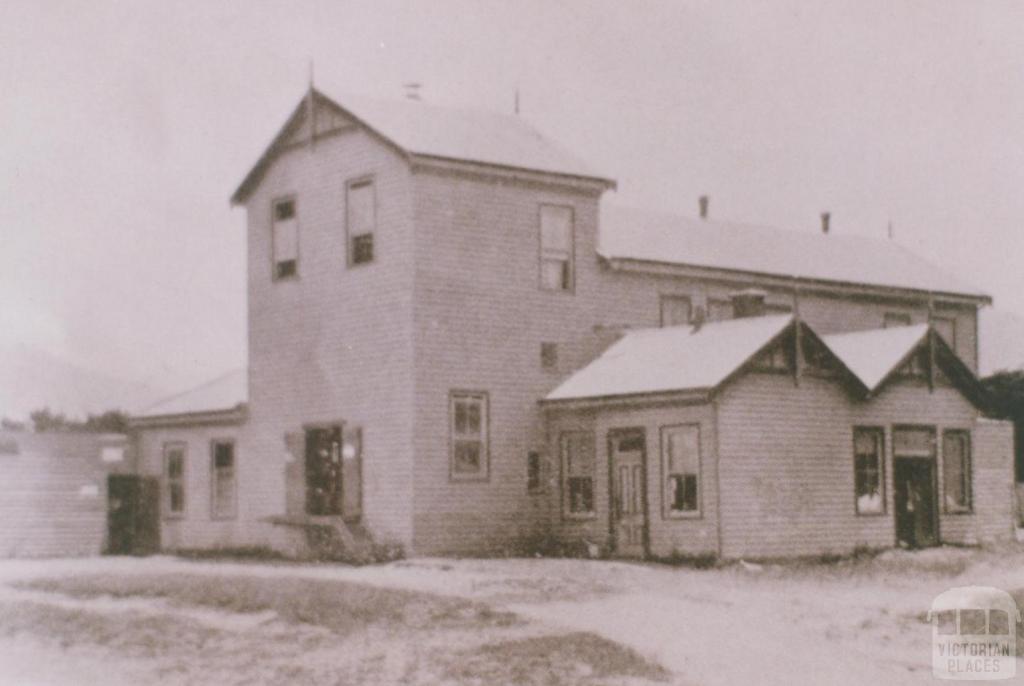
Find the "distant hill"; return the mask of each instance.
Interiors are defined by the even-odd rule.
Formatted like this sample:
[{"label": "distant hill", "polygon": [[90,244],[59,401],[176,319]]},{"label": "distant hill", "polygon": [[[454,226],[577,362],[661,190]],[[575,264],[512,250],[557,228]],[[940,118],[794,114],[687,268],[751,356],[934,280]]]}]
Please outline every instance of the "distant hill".
[{"label": "distant hill", "polygon": [[979,351],[981,376],[987,376],[998,371],[1024,369],[1024,317],[1012,312],[989,308],[983,308],[979,315],[980,342]]},{"label": "distant hill", "polygon": [[16,419],[26,419],[32,410],[46,407],[74,418],[83,418],[89,413],[97,413],[112,409],[119,409],[130,412],[151,404],[168,394],[166,390],[140,382],[121,378],[81,367],[42,350],[17,345],[0,348],[0,416]]}]

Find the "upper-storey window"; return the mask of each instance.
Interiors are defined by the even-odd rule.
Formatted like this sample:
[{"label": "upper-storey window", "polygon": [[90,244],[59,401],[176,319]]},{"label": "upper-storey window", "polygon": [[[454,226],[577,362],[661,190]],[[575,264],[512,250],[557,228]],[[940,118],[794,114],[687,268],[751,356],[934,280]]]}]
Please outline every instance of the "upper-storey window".
[{"label": "upper-storey window", "polygon": [[540,211],[540,281],[542,289],[551,290],[572,291],[574,279],[573,259],[574,247],[574,225],[573,208],[565,206],[542,205]]},{"label": "upper-storey window", "polygon": [[297,276],[298,272],[298,223],[296,211],[296,202],[294,198],[288,198],[275,201],[273,207],[272,241],[273,257],[273,275],[275,279],[280,279]]},{"label": "upper-storey window", "polygon": [[348,257],[350,265],[369,263],[374,260],[374,233],[376,226],[376,202],[373,179],[365,178],[348,182],[346,192],[346,222],[348,241]]},{"label": "upper-storey window", "polygon": [[908,326],[912,323],[910,314],[903,312],[887,312],[884,314],[883,325],[884,328],[889,328],[903,326]]},{"label": "upper-storey window", "polygon": [[660,325],[663,327],[688,325],[691,320],[691,301],[688,296],[674,295],[660,295]]}]

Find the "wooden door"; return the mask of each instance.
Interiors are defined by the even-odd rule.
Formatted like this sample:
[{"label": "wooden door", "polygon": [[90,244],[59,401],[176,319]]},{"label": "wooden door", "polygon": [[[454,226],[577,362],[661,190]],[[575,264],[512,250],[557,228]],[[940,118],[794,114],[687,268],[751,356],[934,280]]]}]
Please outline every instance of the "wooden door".
[{"label": "wooden door", "polygon": [[643,557],[647,550],[645,468],[645,435],[642,429],[621,429],[609,431],[611,528],[614,550],[619,555],[631,557]]},{"label": "wooden door", "polygon": [[911,458],[899,457],[894,460],[894,499],[897,537],[898,541],[915,548],[938,545],[937,509],[935,464],[934,460],[927,458]]}]

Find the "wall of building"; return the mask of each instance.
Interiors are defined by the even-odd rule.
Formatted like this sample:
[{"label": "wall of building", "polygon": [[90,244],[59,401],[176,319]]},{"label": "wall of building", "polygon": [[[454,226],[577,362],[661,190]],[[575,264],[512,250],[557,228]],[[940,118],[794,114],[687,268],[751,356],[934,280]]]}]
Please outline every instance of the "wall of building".
[{"label": "wall of building", "polygon": [[[661,295],[688,295],[696,307],[714,300],[727,301],[730,293],[750,283],[690,279],[672,275],[613,271],[597,255],[599,196],[595,189],[540,183],[431,169],[414,173],[415,259],[415,472],[416,494],[415,537],[417,551],[452,552],[497,548],[544,525],[546,505],[526,492],[526,455],[546,443],[537,401],[574,371],[585,365],[627,328],[659,325]],[[449,476],[448,395],[451,389],[487,391],[490,405],[490,472],[488,481],[453,483]],[[927,303],[871,298],[838,298],[807,292],[801,296],[800,313],[821,333],[882,327],[886,312],[908,313],[914,323],[928,320]],[[542,204],[571,205],[575,219],[575,287],[572,293],[543,291],[539,286],[539,209]],[[958,348],[968,365],[974,365],[974,307],[956,308]],[[554,371],[541,368],[540,347],[543,341],[557,344],[558,364]],[[769,292],[769,304],[792,305],[791,292]]]},{"label": "wall of building", "polygon": [[[135,440],[140,455],[138,474],[158,478],[160,486],[160,549],[170,550],[223,548],[274,544],[279,536],[268,524],[249,520],[237,512],[233,517],[217,517],[213,512],[212,467],[212,445],[214,441],[232,441],[235,445],[236,502],[241,503],[245,494],[262,486],[258,481],[259,471],[252,468],[254,456],[245,450],[243,438],[244,424],[205,425],[197,424],[183,427],[153,427],[135,431]],[[172,445],[185,447],[184,492],[184,511],[180,514],[169,514],[167,506],[167,482],[164,464],[165,448]]]},{"label": "wall of building", "polygon": [[[104,549],[107,531],[107,474],[131,468],[132,457],[125,436],[75,433],[40,433],[0,431],[0,480],[4,485],[4,496],[0,500],[0,557],[41,557],[99,555]],[[107,456],[123,451],[124,458],[119,462],[104,462],[104,447],[115,449]]]},{"label": "wall of building", "polygon": [[[415,538],[417,551],[450,552],[499,549],[519,539],[536,536],[547,520],[545,500],[527,493],[527,452],[544,449],[543,421],[537,402],[575,367],[568,343],[592,333],[592,325],[603,320],[597,297],[597,262],[593,242],[597,219],[596,191],[508,182],[481,177],[423,172],[414,175],[416,226],[416,316]],[[449,478],[449,392],[454,389],[488,392],[490,415],[489,476],[486,481],[454,482]],[[576,233],[575,293],[546,291],[539,288],[539,209],[542,202],[573,207]],[[542,369],[540,351],[542,341],[558,344],[558,364],[555,370]]]},{"label": "wall of building", "polygon": [[[407,544],[411,542],[413,381],[412,348],[413,250],[409,168],[404,158],[363,129],[350,128],[309,145],[294,146],[272,164],[246,204],[248,216],[249,376],[250,421],[243,440],[246,488],[241,495],[240,518],[249,522],[286,514],[286,471],[293,454],[285,437],[302,433],[304,424],[338,422],[362,428],[364,520],[377,539]],[[373,176],[376,194],[376,222],[373,263],[349,266],[346,249],[346,181],[368,175]],[[273,200],[294,194],[299,226],[298,278],[272,280],[271,212]]]},{"label": "wall of building", "polygon": [[[797,388],[790,377],[748,373],[725,389],[719,403],[719,442],[723,548],[724,557],[767,557],[849,552],[857,546],[889,547],[896,543],[892,475],[892,426],[904,424],[934,426],[939,437],[946,428],[972,431],[975,501],[973,514],[939,514],[939,533],[943,542],[970,543],[990,538],[999,531],[1008,534],[1012,524],[1009,474],[1011,467],[1009,453],[994,448],[996,439],[978,440],[977,411],[951,386],[939,386],[931,393],[923,382],[894,382],[868,402],[853,401],[836,381],[805,376]],[[884,426],[886,437],[885,490],[886,510],[883,515],[857,515],[854,505],[853,426]],[[943,482],[940,439],[937,460],[940,499]]]},{"label": "wall of building", "polygon": [[[616,429],[639,428],[644,430],[646,449],[645,471],[649,553],[656,557],[717,553],[718,502],[716,484],[716,475],[714,410],[710,404],[696,405],[663,405],[632,407],[624,406],[578,411],[549,411],[548,452],[552,457],[547,495],[552,514],[552,534],[565,544],[583,540],[598,544],[607,551],[611,546],[610,533],[609,432]],[[676,518],[666,511],[661,433],[663,428],[682,424],[694,424],[700,427],[700,453],[701,467],[699,485],[700,512]],[[586,431],[594,434],[596,450],[595,491],[595,513],[593,517],[581,518],[568,514],[563,503],[562,470],[560,451],[561,435],[568,431]]]}]

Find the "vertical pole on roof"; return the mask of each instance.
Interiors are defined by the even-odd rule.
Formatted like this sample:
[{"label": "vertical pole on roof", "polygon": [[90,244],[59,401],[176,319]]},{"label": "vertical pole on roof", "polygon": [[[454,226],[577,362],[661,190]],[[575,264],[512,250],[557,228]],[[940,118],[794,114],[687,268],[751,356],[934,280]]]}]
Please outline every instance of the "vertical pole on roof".
[{"label": "vertical pole on roof", "polygon": [[317,130],[316,123],[316,116],[314,98],[314,62],[310,58],[309,65],[309,81],[308,85],[306,106],[310,129],[310,144],[311,148],[315,147],[315,142]]},{"label": "vertical pole on roof", "polygon": [[927,338],[928,360],[928,379],[930,391],[934,392],[935,382],[935,335],[933,327],[934,311],[934,295],[929,291],[928,298],[928,325]]},{"label": "vertical pole on roof", "polygon": [[799,303],[799,287],[795,277],[793,277],[793,316],[794,338],[794,385],[799,386],[802,371],[803,357],[803,345],[801,331],[802,326],[801,321]]}]

